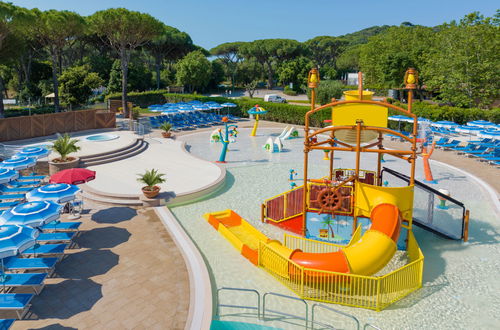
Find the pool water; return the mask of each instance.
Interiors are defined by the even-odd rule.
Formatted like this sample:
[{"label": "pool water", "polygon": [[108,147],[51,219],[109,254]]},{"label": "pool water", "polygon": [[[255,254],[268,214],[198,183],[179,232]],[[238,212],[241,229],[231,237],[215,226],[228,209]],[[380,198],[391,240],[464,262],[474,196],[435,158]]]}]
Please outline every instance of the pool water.
[{"label": "pool water", "polygon": [[[433,162],[431,166],[438,188],[447,188],[455,199],[462,200],[471,211],[470,241],[466,243],[446,240],[417,227],[413,230],[425,256],[424,284],[422,289],[379,313],[373,311],[336,305],[331,307],[355,315],[363,323],[367,322],[383,328],[487,328],[496,326],[495,318],[500,312],[500,302],[495,292],[500,292],[500,282],[496,273],[500,267],[500,241],[498,217],[491,207],[485,191],[467,176],[439,163]],[[292,292],[263,270],[256,267],[241,256],[239,252],[203,219],[203,213],[232,209],[270,238],[283,240],[283,231],[277,227],[260,222],[260,204],[266,199],[289,189],[289,170],[294,169],[299,173],[297,185],[301,185],[300,179],[303,174],[303,139],[285,140],[283,153],[269,153],[261,149],[269,135],[278,136],[281,129],[259,129],[259,135],[253,139],[249,137],[250,129],[241,129],[236,142],[230,144],[227,156],[227,174],[225,185],[215,194],[195,203],[174,207],[172,211],[205,258],[212,277],[214,288],[229,287],[256,289],[261,293],[273,292],[294,296]],[[209,142],[210,131],[178,137],[187,143],[190,152],[199,157],[213,161],[218,159],[221,145]],[[311,177],[319,178],[328,173],[328,161],[323,161],[323,151],[311,152],[309,165]],[[270,309],[285,310],[290,314],[304,315],[304,305],[275,299],[267,303]],[[221,292],[221,302],[225,304],[251,304],[248,296]],[[336,167],[352,168],[355,160],[352,153],[336,152],[335,157]],[[384,165],[403,173],[409,173],[409,164],[386,156],[387,161]],[[224,308],[224,320],[258,322],[244,317],[241,311]],[[361,167],[367,169],[375,168],[376,155],[363,155]],[[265,322],[267,326],[293,329],[302,327],[294,325],[283,327],[282,323]],[[421,160],[417,164],[417,179],[424,179]],[[337,321],[329,316],[329,320],[335,325]]]},{"label": "pool water", "polygon": [[117,139],[119,138],[119,136],[114,134],[98,134],[96,135],[92,135],[85,138],[86,140],[91,141],[97,142],[106,141]]}]

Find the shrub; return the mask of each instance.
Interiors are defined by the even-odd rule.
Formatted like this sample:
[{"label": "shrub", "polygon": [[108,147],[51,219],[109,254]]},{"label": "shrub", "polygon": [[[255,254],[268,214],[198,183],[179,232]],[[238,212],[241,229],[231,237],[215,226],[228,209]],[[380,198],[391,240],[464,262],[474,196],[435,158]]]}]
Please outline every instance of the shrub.
[{"label": "shrub", "polygon": [[297,92],[289,87],[290,86],[286,86],[284,89],[283,93],[286,95],[295,96],[297,95]]},{"label": "shrub", "polygon": [[140,117],[141,109],[140,107],[133,107],[132,110],[132,119],[136,120]]},{"label": "shrub", "polygon": [[[345,87],[340,81],[326,80],[320,83],[316,91],[316,103],[323,105],[331,102],[332,98],[340,99],[343,95],[343,91],[347,89]],[[308,90],[308,96],[310,100],[310,90]]]}]

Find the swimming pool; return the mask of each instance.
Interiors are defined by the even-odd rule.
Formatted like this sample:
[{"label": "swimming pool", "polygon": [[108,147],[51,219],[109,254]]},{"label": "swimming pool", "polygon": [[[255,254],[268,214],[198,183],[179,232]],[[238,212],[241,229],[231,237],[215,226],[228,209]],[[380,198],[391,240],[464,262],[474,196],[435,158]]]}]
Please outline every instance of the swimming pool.
[{"label": "swimming pool", "polygon": [[85,140],[96,142],[108,141],[111,140],[118,139],[119,137],[118,135],[112,134],[95,134],[97,135],[92,135],[85,138]]},{"label": "swimming pool", "polygon": [[[450,190],[455,198],[463,201],[471,211],[470,241],[466,244],[442,239],[415,226],[414,232],[425,256],[424,287],[420,290],[380,313],[336,305],[331,305],[336,309],[355,315],[362,323],[367,322],[385,328],[439,328],[494,327],[494,317],[499,311],[499,305],[485,301],[496,302],[495,292],[500,289],[495,275],[500,263],[496,257],[500,252],[498,219],[489,204],[485,191],[467,176],[439,163],[432,162],[433,173],[438,183],[437,187]],[[226,166],[228,173],[224,187],[215,194],[195,203],[171,208],[173,213],[204,255],[213,278],[214,288],[231,287],[257,289],[262,293],[271,291],[288,295],[294,294],[263,270],[254,266],[241,256],[238,251],[202,218],[203,213],[232,209],[269,237],[282,240],[284,234],[280,229],[260,222],[260,203],[265,199],[289,189],[288,174],[293,167],[302,176],[303,139],[285,140],[285,152],[272,154],[264,151],[262,147],[269,135],[278,136],[280,129],[259,128],[260,135],[252,139],[248,137],[251,129],[241,129],[236,142],[230,144]],[[209,144],[210,131],[178,137],[189,145],[190,152],[199,157],[213,161],[218,159],[220,144]],[[322,152],[311,152],[310,176],[321,177],[328,171],[328,162],[324,161]],[[302,305],[278,301],[273,301],[269,309],[285,308],[290,314],[301,315],[304,311]],[[351,153],[336,152],[336,167],[350,167],[355,160]],[[387,157],[386,166],[407,174],[409,167],[407,163]],[[226,295],[223,303],[243,304],[248,298],[244,296]],[[375,166],[376,156],[363,155],[362,168],[368,168]],[[257,322],[240,315],[223,319],[239,321]],[[420,159],[417,168],[417,179],[424,179]],[[266,323],[266,325],[282,328],[283,323]],[[291,325],[285,328],[301,328]]]}]

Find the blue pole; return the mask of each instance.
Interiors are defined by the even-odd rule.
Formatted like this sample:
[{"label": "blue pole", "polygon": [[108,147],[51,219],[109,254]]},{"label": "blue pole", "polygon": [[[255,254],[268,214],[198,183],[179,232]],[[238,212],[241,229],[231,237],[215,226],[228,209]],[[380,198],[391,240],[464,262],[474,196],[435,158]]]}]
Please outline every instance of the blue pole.
[{"label": "blue pole", "polygon": [[237,127],[237,125],[228,125],[227,121],[226,123],[225,121],[225,131],[224,136],[223,138],[222,132],[219,131],[219,135],[223,146],[221,152],[220,157],[218,162],[223,163],[227,162],[225,160],[228,148],[229,142],[229,128],[232,127]]}]

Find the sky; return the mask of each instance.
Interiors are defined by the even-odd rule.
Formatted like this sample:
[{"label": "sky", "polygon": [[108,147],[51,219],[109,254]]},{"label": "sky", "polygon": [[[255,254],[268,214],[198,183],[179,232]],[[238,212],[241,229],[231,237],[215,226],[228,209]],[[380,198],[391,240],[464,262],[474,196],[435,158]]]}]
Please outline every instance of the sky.
[{"label": "sky", "polygon": [[269,38],[284,38],[295,39],[302,42],[316,36],[325,35],[337,36],[357,31],[375,25],[397,25],[406,21],[419,25],[432,26],[459,19],[471,12],[478,11],[486,16],[492,16],[500,6],[499,1],[487,0],[421,0],[417,1],[385,0],[356,0],[352,1],[342,0],[232,0],[66,0],[8,0],[14,4],[28,8],[71,10],[85,16],[104,9],[120,7],[148,13],[166,24],[188,33],[196,44],[208,50],[224,42],[239,41],[250,41]]}]

